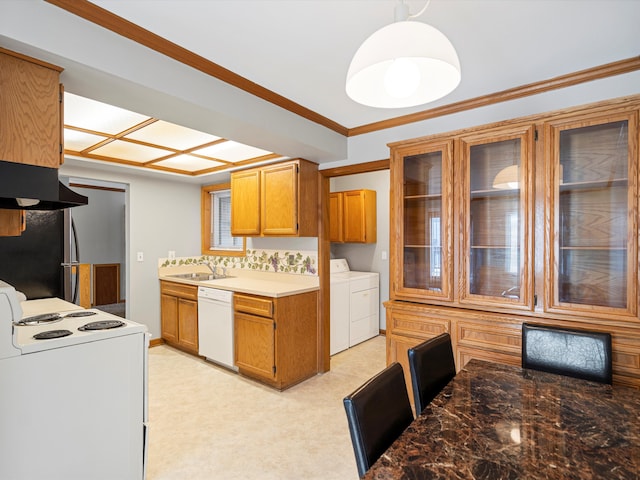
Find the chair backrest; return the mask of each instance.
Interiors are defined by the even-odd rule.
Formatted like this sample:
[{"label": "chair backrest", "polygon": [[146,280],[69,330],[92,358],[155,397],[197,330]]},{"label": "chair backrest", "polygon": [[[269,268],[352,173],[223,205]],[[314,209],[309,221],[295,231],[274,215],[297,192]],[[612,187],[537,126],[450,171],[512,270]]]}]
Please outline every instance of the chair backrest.
[{"label": "chair backrest", "polygon": [[605,333],[523,323],[522,328],[522,367],[542,371],[574,377],[608,384],[612,384],[612,353],[611,334]]},{"label": "chair backrest", "polygon": [[343,400],[348,422],[359,475],[362,477],[366,472],[393,442],[409,425],[414,420],[409,400],[402,367],[399,363],[393,363],[368,381]]},{"label": "chair backrest", "polygon": [[420,414],[456,374],[454,359],[450,336],[448,333],[443,333],[408,350],[408,356],[416,415]]}]

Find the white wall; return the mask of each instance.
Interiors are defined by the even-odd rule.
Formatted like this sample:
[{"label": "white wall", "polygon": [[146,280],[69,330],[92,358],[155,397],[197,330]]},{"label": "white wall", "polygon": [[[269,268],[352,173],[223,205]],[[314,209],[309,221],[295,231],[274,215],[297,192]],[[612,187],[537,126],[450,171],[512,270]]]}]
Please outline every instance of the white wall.
[{"label": "white wall", "polygon": [[628,74],[611,77],[516,100],[496,104],[481,108],[374,132],[368,134],[349,137],[348,159],[341,161],[323,164],[322,169],[332,168],[356,163],[360,163],[389,158],[389,143],[467,128],[571,107],[640,93],[640,72],[633,72]]},{"label": "white wall", "polygon": [[[158,258],[167,257],[169,249],[175,251],[177,256],[200,255],[200,186],[177,181],[143,177],[126,171],[116,172],[102,169],[98,166],[87,167],[85,162],[75,162],[67,161],[60,169],[61,175],[114,182],[127,184],[125,234],[128,239],[126,258],[128,262],[126,287],[127,309],[127,317],[132,320],[147,325],[153,338],[160,338],[160,299],[157,266]],[[139,263],[136,259],[137,252],[144,252],[144,261]]]},{"label": "white wall", "polygon": [[[379,292],[380,304],[380,329],[386,329],[385,307],[381,304],[389,299],[389,198],[390,194],[389,171],[388,170],[331,178],[331,191],[340,191],[360,189],[376,190],[376,202],[377,242],[373,244],[347,244],[331,243],[331,258],[347,258],[351,270],[377,272],[380,276],[380,288]],[[387,256],[383,259],[383,253]]]}]

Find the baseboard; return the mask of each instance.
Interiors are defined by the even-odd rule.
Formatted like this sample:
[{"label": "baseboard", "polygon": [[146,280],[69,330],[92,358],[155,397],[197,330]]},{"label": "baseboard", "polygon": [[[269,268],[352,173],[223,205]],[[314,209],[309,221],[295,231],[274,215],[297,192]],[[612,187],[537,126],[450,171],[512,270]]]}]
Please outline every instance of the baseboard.
[{"label": "baseboard", "polygon": [[379,332],[380,335],[385,336],[386,336],[386,330],[380,329]]},{"label": "baseboard", "polygon": [[149,347],[153,347],[161,345],[165,343],[163,339],[161,338],[154,338],[156,339],[151,339],[149,343]]}]

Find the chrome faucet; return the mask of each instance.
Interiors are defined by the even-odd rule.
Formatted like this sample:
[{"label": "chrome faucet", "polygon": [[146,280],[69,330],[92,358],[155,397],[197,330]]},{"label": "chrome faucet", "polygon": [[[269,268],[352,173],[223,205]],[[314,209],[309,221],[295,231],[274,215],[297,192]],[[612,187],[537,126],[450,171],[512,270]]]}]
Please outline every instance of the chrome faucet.
[{"label": "chrome faucet", "polygon": [[225,267],[221,267],[222,271],[222,275],[217,272],[218,268],[214,266],[213,262],[208,262],[202,261],[198,264],[207,266],[210,270],[214,278],[225,278],[226,276],[226,269]]},{"label": "chrome faucet", "polygon": [[214,265],[213,267],[213,262],[208,262],[203,261],[199,262],[199,265],[204,265],[208,267],[213,275],[216,275],[216,271]]}]

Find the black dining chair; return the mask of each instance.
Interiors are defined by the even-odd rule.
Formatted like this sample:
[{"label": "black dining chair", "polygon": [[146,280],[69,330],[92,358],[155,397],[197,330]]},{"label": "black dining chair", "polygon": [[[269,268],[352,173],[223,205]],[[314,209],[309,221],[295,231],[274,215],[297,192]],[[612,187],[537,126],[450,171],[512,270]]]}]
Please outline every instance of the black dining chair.
[{"label": "black dining chair", "polygon": [[522,328],[522,367],[547,372],[608,384],[612,384],[612,348],[611,335],[607,333],[523,323]]},{"label": "black dining chair", "polygon": [[414,419],[410,404],[404,377],[402,366],[397,362],[390,365],[365,383],[352,393],[343,399],[344,406],[346,413],[359,476],[362,477],[373,464],[408,426]]},{"label": "black dining chair", "polygon": [[443,333],[420,344],[408,350],[408,356],[416,415],[420,414],[456,374],[454,359],[450,335],[447,333]]}]

